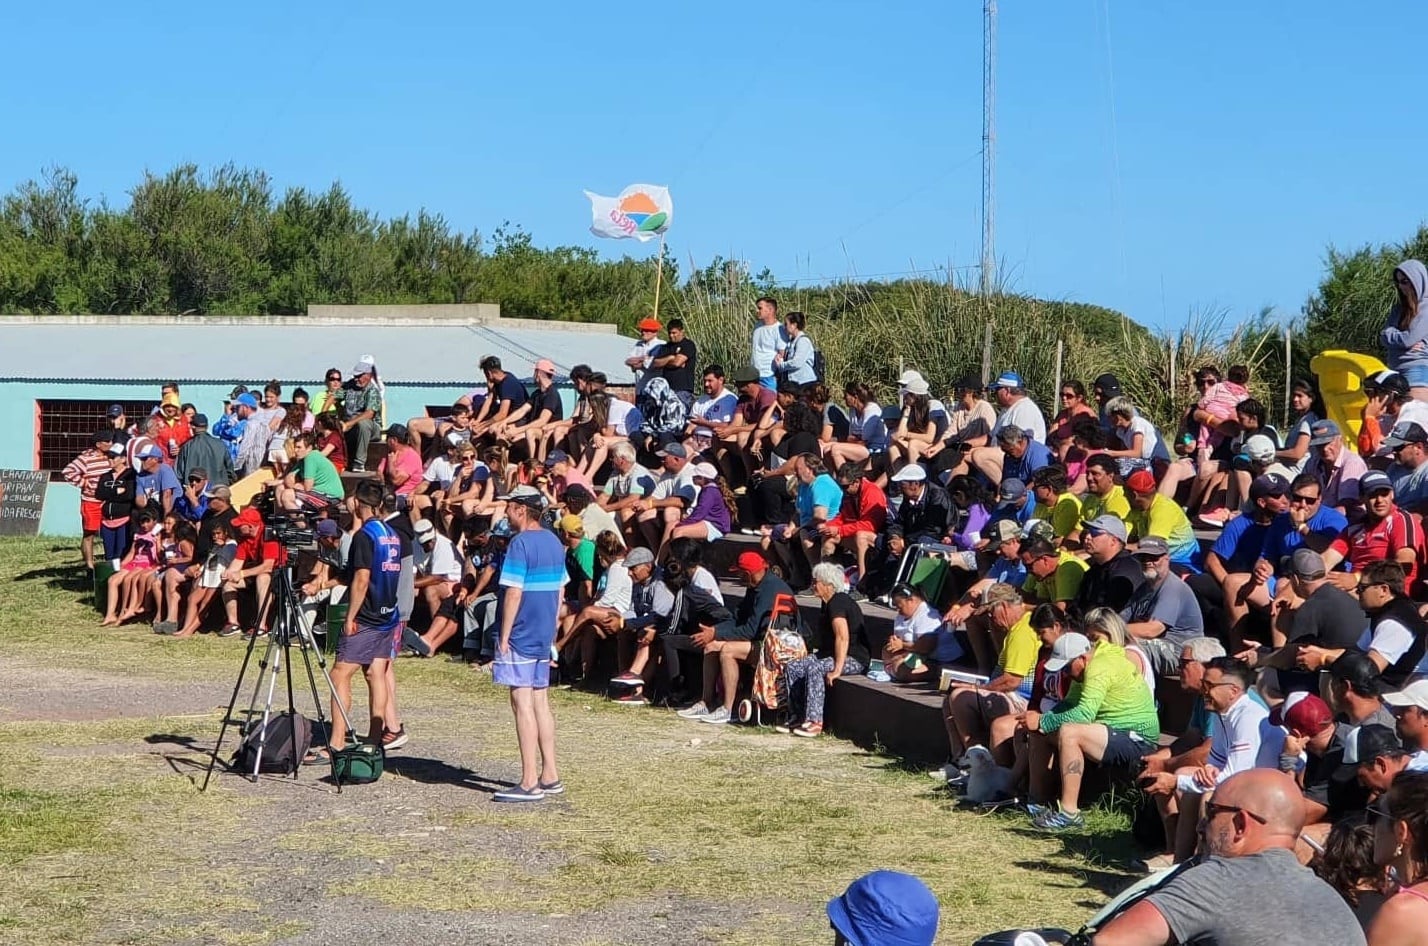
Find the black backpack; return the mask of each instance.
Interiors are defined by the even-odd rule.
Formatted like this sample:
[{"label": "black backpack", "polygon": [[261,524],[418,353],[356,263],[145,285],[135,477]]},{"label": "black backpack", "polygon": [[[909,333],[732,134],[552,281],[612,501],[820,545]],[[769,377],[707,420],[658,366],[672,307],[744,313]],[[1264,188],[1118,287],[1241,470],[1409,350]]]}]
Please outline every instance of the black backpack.
[{"label": "black backpack", "polygon": [[812,369],[815,375],[817,382],[821,383],[826,381],[826,362],[823,352],[815,346],[812,365]]},{"label": "black backpack", "polygon": [[312,723],[303,715],[284,713],[271,715],[265,727],[254,723],[244,737],[234,757],[233,768],[243,774],[251,774],[261,745],[262,753],[259,773],[295,774],[311,744]]}]

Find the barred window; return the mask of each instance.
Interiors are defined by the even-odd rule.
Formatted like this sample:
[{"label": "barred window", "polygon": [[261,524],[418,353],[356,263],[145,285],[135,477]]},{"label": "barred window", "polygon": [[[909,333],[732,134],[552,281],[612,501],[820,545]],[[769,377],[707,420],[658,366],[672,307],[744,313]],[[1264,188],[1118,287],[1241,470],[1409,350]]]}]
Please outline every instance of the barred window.
[{"label": "barred window", "polygon": [[107,413],[111,405],[117,403],[123,406],[129,419],[145,417],[154,406],[154,401],[73,400],[69,399],[41,399],[36,401],[36,431],[37,469],[49,472],[51,481],[62,481],[60,471],[75,457],[90,446],[90,438],[93,433],[109,425]]}]

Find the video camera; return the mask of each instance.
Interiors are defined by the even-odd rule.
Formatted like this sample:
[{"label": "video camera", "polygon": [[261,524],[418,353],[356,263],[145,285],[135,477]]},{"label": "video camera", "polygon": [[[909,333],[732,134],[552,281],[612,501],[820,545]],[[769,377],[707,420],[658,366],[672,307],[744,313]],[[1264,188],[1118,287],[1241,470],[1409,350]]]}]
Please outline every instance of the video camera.
[{"label": "video camera", "polygon": [[250,507],[256,509],[263,515],[266,536],[291,552],[314,551],[318,548],[317,536],[311,514],[305,511],[292,511],[279,508],[273,492],[267,491],[254,498]]}]

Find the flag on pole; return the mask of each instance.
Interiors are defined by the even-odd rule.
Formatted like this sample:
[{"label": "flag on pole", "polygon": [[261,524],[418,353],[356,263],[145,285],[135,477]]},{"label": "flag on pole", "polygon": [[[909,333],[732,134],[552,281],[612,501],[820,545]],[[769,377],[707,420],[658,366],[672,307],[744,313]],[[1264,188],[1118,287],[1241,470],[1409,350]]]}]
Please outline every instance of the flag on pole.
[{"label": "flag on pole", "polygon": [[671,224],[673,211],[672,199],[666,187],[643,184],[635,184],[626,188],[616,197],[607,197],[585,191],[592,204],[592,233],[599,237],[617,239],[634,238],[644,243],[666,232]]}]

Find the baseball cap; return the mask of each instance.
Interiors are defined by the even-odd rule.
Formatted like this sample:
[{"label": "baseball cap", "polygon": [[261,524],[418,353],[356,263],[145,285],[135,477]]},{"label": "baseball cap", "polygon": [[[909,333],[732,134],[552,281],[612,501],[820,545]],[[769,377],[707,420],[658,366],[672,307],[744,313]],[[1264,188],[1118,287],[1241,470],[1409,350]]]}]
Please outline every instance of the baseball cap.
[{"label": "baseball cap", "polygon": [[497,498],[502,501],[517,502],[536,509],[543,508],[545,503],[543,494],[534,487],[524,484],[515,487],[510,493]]},{"label": "baseball cap", "polygon": [[977,613],[985,613],[998,605],[1014,603],[1022,601],[1019,591],[1012,585],[1001,582],[997,582],[990,585],[983,591],[977,609]]},{"label": "baseball cap", "polygon": [[568,485],[564,491],[564,498],[568,501],[572,496],[579,497],[583,497],[587,499],[593,498],[591,492],[583,484],[577,483],[573,483]]},{"label": "baseball cap", "polygon": [[386,429],[385,434],[386,439],[391,440],[397,440],[405,443],[408,440],[409,432],[405,425],[398,423],[393,423]]},{"label": "baseball cap", "polygon": [[735,371],[733,376],[733,380],[736,385],[758,382],[760,379],[758,372],[751,367],[743,367]]},{"label": "baseball cap", "polygon": [[897,483],[908,482],[921,482],[926,480],[926,471],[920,464],[914,463],[909,463],[891,477],[891,482]]},{"label": "baseball cap", "polygon": [[416,539],[420,542],[424,542],[434,540],[436,535],[436,530],[432,523],[428,520],[423,519],[417,521],[414,525],[414,534]]},{"label": "baseball cap", "polygon": [[646,317],[636,324],[639,331],[652,331],[657,332],[661,330],[662,326],[658,320],[650,317]]},{"label": "baseball cap", "polygon": [[1145,469],[1140,469],[1131,474],[1125,481],[1125,487],[1133,492],[1142,493],[1154,492],[1156,488],[1154,474]]},{"label": "baseball cap", "polygon": [[502,518],[493,525],[490,533],[491,537],[500,538],[508,538],[513,535],[513,528],[508,518]]},{"label": "baseball cap", "polygon": [[989,390],[994,390],[1000,388],[1020,388],[1024,387],[1024,382],[1020,374],[1014,371],[1004,371],[996,377],[988,387]]},{"label": "baseball cap", "polygon": [[580,516],[572,514],[566,514],[560,518],[557,524],[558,530],[566,535],[570,535],[578,533],[583,535],[584,527],[584,523]]},{"label": "baseball cap", "polygon": [[959,378],[954,385],[954,389],[965,391],[981,391],[983,386],[981,378],[977,375],[973,374],[968,374]]},{"label": "baseball cap", "polygon": [[1406,395],[1409,390],[1409,386],[1404,376],[1400,372],[1385,369],[1370,376],[1364,380],[1363,387],[1366,391],[1376,389],[1386,388]]},{"label": "baseball cap", "polygon": [[1088,521],[1083,521],[1083,527],[1111,535],[1124,543],[1128,541],[1128,534],[1125,522],[1113,514],[1104,514]]},{"label": "baseball cap", "polygon": [[108,456],[115,457],[124,455],[126,451],[126,447],[124,442],[115,441],[111,443],[110,447],[106,451]]},{"label": "baseball cap", "polygon": [[[1382,442],[1385,447],[1396,448],[1410,443],[1423,444],[1428,443],[1428,433],[1420,424],[1410,421],[1396,424]],[[1316,441],[1311,441],[1312,445]]]},{"label": "baseball cap", "polygon": [[990,524],[985,534],[988,541],[988,550],[996,550],[1002,543],[1009,541],[1021,539],[1021,528],[1015,520],[1003,518],[996,520]]},{"label": "baseball cap", "polygon": [[1054,526],[1046,520],[1033,518],[1027,521],[1021,531],[1022,540],[1037,538],[1043,539],[1050,543],[1055,544],[1055,533]]},{"label": "baseball cap", "polygon": [[695,463],[691,466],[692,476],[712,481],[717,479],[719,474],[713,464],[706,462]]},{"label": "baseball cap", "polygon": [[927,381],[920,377],[909,380],[903,387],[907,393],[919,396],[924,396],[928,395],[930,391],[930,387]]},{"label": "baseball cap", "polygon": [[262,516],[256,508],[249,506],[241,511],[233,520],[235,526],[246,526],[261,527],[263,524]]},{"label": "baseball cap", "polygon": [[937,934],[939,910],[936,898],[921,880],[911,875],[895,871],[879,870],[866,875],[854,881],[845,892],[829,901],[826,910],[830,923],[851,946],[931,946]]},{"label": "baseball cap", "polygon": [[1354,728],[1345,735],[1344,741],[1343,762],[1349,765],[1368,765],[1383,756],[1404,753],[1404,745],[1393,728],[1379,724],[1366,724]]},{"label": "baseball cap", "polygon": [[108,417],[113,418],[117,418],[125,414],[124,408],[119,404],[112,404],[108,409]]},{"label": "baseball cap", "polygon": [[340,535],[341,531],[336,521],[329,519],[322,519],[316,524],[315,529],[316,534],[321,537],[334,538]]},{"label": "baseball cap", "polygon": [[1368,655],[1356,650],[1347,650],[1329,665],[1330,676],[1335,680],[1346,683],[1357,693],[1367,695],[1377,695],[1383,692],[1384,688],[1378,667]]},{"label": "baseball cap", "polygon": [[147,444],[139,449],[139,451],[135,454],[135,458],[139,460],[154,459],[161,459],[163,455],[162,451],[156,446],[152,444]]},{"label": "baseball cap", "polygon": [[210,499],[220,499],[231,502],[231,491],[229,487],[225,485],[213,486],[210,492]]},{"label": "baseball cap", "polygon": [[552,376],[556,374],[556,366],[551,360],[543,358],[536,361],[534,368],[535,372],[547,374]]},{"label": "baseball cap", "polygon": [[681,442],[671,442],[659,450],[656,455],[660,457],[667,457],[671,456],[684,459],[688,458],[688,452]]},{"label": "baseball cap", "polygon": [[1282,726],[1294,734],[1302,737],[1313,736],[1333,723],[1333,713],[1327,704],[1318,696],[1304,691],[1297,691],[1292,693],[1270,713],[1271,724]]},{"label": "baseball cap", "polygon": [[238,395],[235,399],[236,404],[256,410],[258,406],[258,400],[250,393],[245,392]]},{"label": "baseball cap", "polygon": [[1025,498],[1027,491],[1026,483],[1017,477],[1010,477],[1003,480],[999,487],[997,497],[1000,502],[1005,503],[1020,501]]},{"label": "baseball cap", "polygon": [[1289,492],[1290,486],[1289,481],[1284,477],[1278,474],[1269,473],[1259,475],[1252,481],[1249,492],[1249,497],[1252,502],[1263,498],[1284,496]]},{"label": "baseball cap", "polygon": [[374,366],[363,362],[359,362],[351,369],[350,376],[357,377],[366,374],[370,374]]},{"label": "baseball cap", "polygon": [[739,555],[731,571],[755,572],[765,570],[767,566],[767,561],[760,553],[752,551],[745,551]]},{"label": "baseball cap", "polygon": [[92,445],[96,446],[101,443],[114,443],[114,432],[111,427],[110,429],[99,430],[92,434],[90,440]]},{"label": "baseball cap", "polygon": [[468,441],[456,432],[452,431],[445,436],[444,441],[448,448],[457,448]]},{"label": "baseball cap", "polygon": [[1382,697],[1383,701],[1390,706],[1399,707],[1415,706],[1423,710],[1428,710],[1428,678],[1421,678],[1408,684],[1401,689],[1384,693]]},{"label": "baseball cap", "polygon": [[1062,670],[1072,661],[1077,658],[1085,655],[1091,651],[1091,643],[1085,635],[1077,632],[1069,632],[1063,634],[1053,645],[1051,654],[1045,664],[1045,670],[1049,672],[1056,672]]},{"label": "baseball cap", "polygon": [[1158,558],[1168,555],[1170,551],[1167,541],[1162,537],[1150,535],[1141,539],[1132,554],[1137,557],[1152,558]]},{"label": "baseball cap", "polygon": [[628,569],[643,564],[652,564],[654,561],[654,556],[650,549],[643,547],[637,547],[630,550],[625,557],[625,564]]},{"label": "baseball cap", "polygon": [[206,428],[210,425],[207,416],[201,413],[196,413],[190,421],[190,426],[196,428]]},{"label": "baseball cap", "polygon": [[248,389],[246,385],[238,384],[231,390],[227,400],[230,401],[234,401],[243,394],[248,393]]},{"label": "baseball cap", "polygon": [[544,464],[547,469],[553,468],[556,465],[563,462],[567,462],[571,459],[565,451],[558,449],[554,449],[549,452]]},{"label": "baseball cap", "polygon": [[1306,547],[1300,547],[1291,555],[1290,570],[1292,575],[1303,580],[1315,580],[1324,578],[1327,573],[1326,564],[1319,553]]},{"label": "baseball cap", "polygon": [[1341,436],[1341,430],[1335,421],[1326,418],[1315,422],[1310,429],[1311,440],[1310,447],[1321,446],[1331,442],[1337,437]]},{"label": "baseball cap", "polygon": [[1381,471],[1373,470],[1362,475],[1359,480],[1359,492],[1361,497],[1366,497],[1380,491],[1393,491],[1393,484],[1387,475]]},{"label": "baseball cap", "polygon": [[1274,442],[1268,436],[1257,434],[1248,438],[1243,445],[1244,452],[1253,462],[1268,463],[1273,462],[1276,450]]}]

